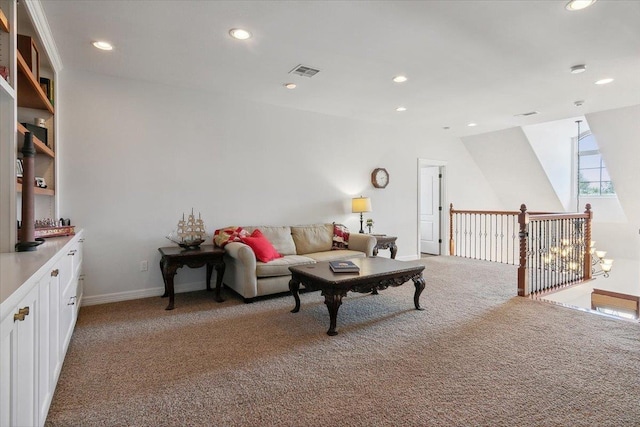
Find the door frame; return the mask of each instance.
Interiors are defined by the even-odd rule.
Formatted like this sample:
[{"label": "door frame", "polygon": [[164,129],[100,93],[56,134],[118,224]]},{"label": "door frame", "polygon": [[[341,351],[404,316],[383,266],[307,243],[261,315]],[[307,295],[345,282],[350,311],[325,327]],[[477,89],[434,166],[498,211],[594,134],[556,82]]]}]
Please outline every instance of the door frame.
[{"label": "door frame", "polygon": [[448,205],[448,200],[446,180],[446,170],[447,162],[445,161],[418,158],[417,167],[417,199],[416,222],[417,226],[416,239],[416,245],[418,260],[421,256],[420,233],[420,210],[422,194],[421,175],[421,169],[424,167],[438,167],[442,176],[440,180],[440,197],[442,209],[440,212],[439,231],[439,237],[440,241],[439,250],[439,255],[448,255],[447,242],[449,238],[444,238],[444,231],[448,229],[449,215],[444,214]]}]

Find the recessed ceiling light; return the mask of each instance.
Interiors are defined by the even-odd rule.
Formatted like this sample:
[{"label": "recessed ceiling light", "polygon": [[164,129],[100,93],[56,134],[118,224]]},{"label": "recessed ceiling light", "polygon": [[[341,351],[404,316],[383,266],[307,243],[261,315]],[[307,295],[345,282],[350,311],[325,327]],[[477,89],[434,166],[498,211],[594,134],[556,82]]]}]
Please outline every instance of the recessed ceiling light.
[{"label": "recessed ceiling light", "polygon": [[602,79],[595,82],[596,85],[604,85],[612,82],[615,80],[612,78],[604,78],[606,79]]},{"label": "recessed ceiling light", "polygon": [[570,68],[570,72],[573,74],[578,74],[583,72],[586,71],[586,66],[583,64],[579,64],[581,65],[575,65]]},{"label": "recessed ceiling light", "polygon": [[284,88],[285,87],[288,89],[294,89],[298,86],[294,83],[288,83],[284,84]]},{"label": "recessed ceiling light", "polygon": [[398,75],[393,78],[393,81],[397,83],[402,83],[407,81],[408,80],[406,76],[402,75]]},{"label": "recessed ceiling light", "polygon": [[95,41],[91,44],[95,47],[101,50],[108,51],[109,51],[113,50],[113,46],[108,42],[104,41]]},{"label": "recessed ceiling light", "polygon": [[396,108],[396,111],[399,112],[403,112],[407,110],[406,107],[402,106],[400,106]]},{"label": "recessed ceiling light", "polygon": [[235,28],[229,31],[230,36],[236,39],[240,40],[244,40],[248,39],[252,37],[252,34],[248,31],[243,29]]},{"label": "recessed ceiling light", "polygon": [[444,130],[448,130],[451,128],[449,126],[445,126],[441,128]]},{"label": "recessed ceiling light", "polygon": [[584,9],[594,4],[597,0],[571,0],[566,4],[565,9],[569,11],[575,11]]},{"label": "recessed ceiling light", "polygon": [[473,127],[477,126],[477,123],[468,123],[467,126],[469,127]]}]

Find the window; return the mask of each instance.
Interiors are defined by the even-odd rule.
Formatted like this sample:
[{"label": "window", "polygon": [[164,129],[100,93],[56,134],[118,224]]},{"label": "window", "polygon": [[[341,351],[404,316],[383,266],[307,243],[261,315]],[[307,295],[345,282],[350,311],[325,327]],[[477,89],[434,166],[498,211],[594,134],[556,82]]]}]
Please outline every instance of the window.
[{"label": "window", "polygon": [[589,131],[579,138],[578,147],[578,181],[579,195],[584,196],[590,196],[615,195],[614,187],[606,167],[604,163],[594,136]]}]

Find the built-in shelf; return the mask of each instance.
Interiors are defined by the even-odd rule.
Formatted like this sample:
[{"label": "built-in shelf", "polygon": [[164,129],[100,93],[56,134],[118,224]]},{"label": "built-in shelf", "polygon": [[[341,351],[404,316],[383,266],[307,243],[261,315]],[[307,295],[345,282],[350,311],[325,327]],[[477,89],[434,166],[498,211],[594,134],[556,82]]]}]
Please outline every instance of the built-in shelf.
[{"label": "built-in shelf", "polygon": [[1,30],[8,33],[9,31],[9,25],[7,17],[5,15],[1,9],[0,10],[0,30]]},{"label": "built-in shelf", "polygon": [[43,110],[47,110],[49,113],[54,114],[54,108],[43,90],[20,53],[20,52],[16,50],[16,55],[18,66],[18,94],[17,101],[19,107],[24,107]]},{"label": "built-in shelf", "polygon": [[[55,196],[55,192],[53,189],[36,187],[34,186],[34,194],[39,195]],[[23,192],[22,191],[22,184],[20,183],[16,183],[16,191],[19,193]]]},{"label": "built-in shelf", "polygon": [[[55,154],[51,148],[50,148],[36,137],[32,135],[32,139],[37,153],[45,155],[51,158],[55,158]],[[20,123],[17,123],[17,130],[23,137],[28,130]],[[19,152],[22,145],[19,140],[19,148],[18,150]]]}]

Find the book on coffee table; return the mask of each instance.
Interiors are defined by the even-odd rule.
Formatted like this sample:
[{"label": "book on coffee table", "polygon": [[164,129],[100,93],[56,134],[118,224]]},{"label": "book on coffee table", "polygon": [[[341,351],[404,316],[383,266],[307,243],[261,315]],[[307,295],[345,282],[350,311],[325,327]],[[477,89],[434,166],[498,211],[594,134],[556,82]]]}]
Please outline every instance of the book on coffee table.
[{"label": "book on coffee table", "polygon": [[358,266],[351,261],[331,261],[329,262],[331,270],[335,273],[356,273],[360,270]]}]

